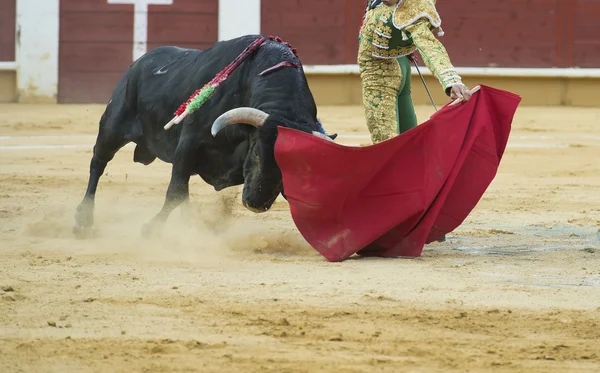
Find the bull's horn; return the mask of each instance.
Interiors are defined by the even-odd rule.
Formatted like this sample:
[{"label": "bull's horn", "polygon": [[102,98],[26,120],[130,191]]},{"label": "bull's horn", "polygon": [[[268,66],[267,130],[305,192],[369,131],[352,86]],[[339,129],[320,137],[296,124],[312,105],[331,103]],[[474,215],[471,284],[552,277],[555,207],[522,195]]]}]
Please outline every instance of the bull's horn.
[{"label": "bull's horn", "polygon": [[227,111],[217,118],[214,122],[211,129],[211,133],[214,137],[226,126],[239,123],[248,124],[258,128],[262,126],[268,117],[268,114],[258,109],[247,107],[240,107]]}]

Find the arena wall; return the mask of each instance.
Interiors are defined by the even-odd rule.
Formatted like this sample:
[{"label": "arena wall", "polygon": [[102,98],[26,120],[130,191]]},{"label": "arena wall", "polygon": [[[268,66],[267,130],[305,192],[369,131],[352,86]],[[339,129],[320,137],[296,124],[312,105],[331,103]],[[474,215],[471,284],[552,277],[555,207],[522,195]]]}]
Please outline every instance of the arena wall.
[{"label": "arena wall", "polygon": [[11,102],[16,100],[16,73],[15,50],[16,14],[16,0],[0,0],[0,90],[0,102]]},{"label": "arena wall", "polygon": [[218,14],[218,2],[213,0],[150,0],[146,1],[118,0],[60,0],[60,65],[58,101],[64,103],[107,102],[116,84],[130,64],[148,50],[167,44],[173,44],[183,47],[206,48],[218,40],[217,22]]},{"label": "arena wall", "polygon": [[[515,0],[493,1],[467,0],[438,0],[437,6],[443,21],[444,35],[441,39],[467,85],[484,84],[512,91],[523,96],[523,105],[555,105],[600,106],[600,99],[597,93],[600,89],[600,1],[578,0]],[[309,82],[318,102],[329,104],[361,104],[361,87],[356,64],[357,38],[365,4],[365,0],[335,0],[324,2],[317,0],[286,2],[275,0],[262,0],[262,32],[277,34],[297,47],[304,62],[312,66],[307,67]],[[420,69],[438,106],[448,101],[428,69],[420,62]],[[413,67],[413,99],[416,104],[428,104],[430,100],[417,73]]]},{"label": "arena wall", "polygon": [[[356,61],[358,34],[366,0],[305,0],[301,1],[253,0],[0,0],[0,101],[79,103],[105,103],[119,78],[130,63],[147,50],[166,43],[186,47],[205,48],[215,42],[248,33],[260,33],[278,35],[296,47],[305,65],[310,85],[319,104],[361,104],[361,90]],[[600,24],[596,18],[600,11],[600,2],[585,0],[506,0],[501,2],[466,0],[440,1],[437,6],[442,16],[445,35],[441,39],[467,85],[485,84],[522,94],[524,105],[557,105],[600,106],[597,93],[600,89]],[[420,69],[438,105],[448,101],[426,67],[420,64]],[[413,67],[413,97],[416,105],[430,102]]]},{"label": "arena wall", "polygon": [[[510,91],[519,94],[523,99],[522,104],[529,106],[559,106],[600,107],[600,69],[499,69],[471,68],[457,68],[458,72],[463,78],[464,83],[471,87],[478,84],[486,85]],[[362,101],[360,77],[356,66],[321,66],[307,67],[309,84],[317,102],[321,104],[334,105],[361,105]],[[421,66],[420,70],[427,86],[437,106],[441,106],[450,100],[440,88],[439,82],[432,76],[428,69]],[[413,66],[412,81],[412,93],[413,103],[417,105],[430,105],[431,102],[417,71]]]}]

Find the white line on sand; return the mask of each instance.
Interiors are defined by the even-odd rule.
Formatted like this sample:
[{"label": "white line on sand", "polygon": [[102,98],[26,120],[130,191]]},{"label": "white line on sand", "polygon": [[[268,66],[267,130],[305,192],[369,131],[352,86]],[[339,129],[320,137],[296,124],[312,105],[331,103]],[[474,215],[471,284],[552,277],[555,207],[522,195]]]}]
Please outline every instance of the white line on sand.
[{"label": "white line on sand", "polygon": [[61,149],[84,148],[90,148],[94,145],[86,144],[73,144],[71,145],[24,145],[4,146],[0,146],[0,150],[17,150],[38,149]]},{"label": "white line on sand", "polygon": [[[567,139],[574,140],[600,141],[600,136],[578,135],[573,135],[565,134],[563,135],[511,135],[509,139],[523,139],[546,140],[559,139],[563,140]],[[63,139],[86,138],[96,138],[97,135],[77,134],[71,135],[33,135],[29,136],[25,135],[15,136],[0,136],[0,141],[5,140],[34,139]],[[337,138],[360,139],[367,139],[371,137],[367,134],[347,134],[341,133]]]},{"label": "white line on sand", "polygon": [[[93,148],[93,144],[68,144],[64,145],[16,145],[0,146],[0,151],[9,150],[24,150],[47,149],[67,149],[86,148],[91,151]],[[563,148],[567,148],[571,145],[563,143],[519,143],[515,144],[511,143],[507,145],[507,148],[533,148],[542,149]],[[125,146],[130,147],[136,145],[131,143]]]},{"label": "white line on sand", "polygon": [[[0,150],[19,150],[40,149],[67,149],[82,148],[86,148],[90,150],[94,150],[93,149],[94,144],[65,144],[61,145],[16,145],[0,146]],[[124,147],[130,147],[136,144],[130,143]]]},{"label": "white line on sand", "polygon": [[94,138],[97,136],[95,135],[76,134],[78,135],[34,135],[28,136],[24,135],[18,136],[0,136],[0,140],[4,140],[33,139],[62,139],[85,138]]}]

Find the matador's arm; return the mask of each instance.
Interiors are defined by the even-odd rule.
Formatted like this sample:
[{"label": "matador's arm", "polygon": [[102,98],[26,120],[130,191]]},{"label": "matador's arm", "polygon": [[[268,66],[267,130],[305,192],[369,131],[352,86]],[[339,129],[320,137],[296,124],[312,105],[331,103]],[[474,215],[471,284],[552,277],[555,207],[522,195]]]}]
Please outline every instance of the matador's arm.
[{"label": "matador's arm", "polygon": [[435,37],[430,28],[430,22],[426,19],[422,19],[407,27],[405,31],[409,32],[426,65],[438,80],[442,86],[446,94],[450,96],[451,87],[457,84],[462,84],[462,79],[458,74],[451,62],[448,54],[442,43]]}]

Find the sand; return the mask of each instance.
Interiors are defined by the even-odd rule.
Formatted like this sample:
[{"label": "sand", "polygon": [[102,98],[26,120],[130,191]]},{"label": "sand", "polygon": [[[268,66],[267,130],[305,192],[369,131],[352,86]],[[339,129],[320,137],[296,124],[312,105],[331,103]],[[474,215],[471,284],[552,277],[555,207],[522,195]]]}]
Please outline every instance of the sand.
[{"label": "sand", "polygon": [[[170,165],[157,161],[149,166],[132,163],[133,147],[124,147],[109,165],[98,189],[93,237],[80,241],[71,234],[74,210],[83,195],[102,105],[30,105],[0,104],[0,372],[578,372],[597,372],[600,366],[600,109],[519,107],[509,145],[496,179],[466,221],[442,243],[427,245],[419,259],[354,258],[341,263],[329,263],[305,242],[293,224],[286,201],[279,198],[271,211],[257,216],[241,207],[238,187],[217,193],[197,176],[190,183],[193,219],[174,210],[161,237],[142,239],[140,227],[161,209],[170,175]],[[338,142],[350,145],[369,144],[361,107],[322,107],[319,114],[329,132],[340,132]],[[432,112],[432,107],[418,107],[419,121],[424,121]]]}]

